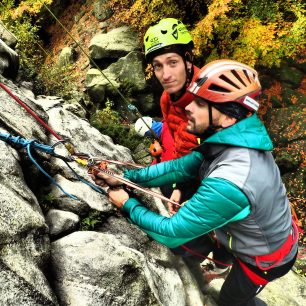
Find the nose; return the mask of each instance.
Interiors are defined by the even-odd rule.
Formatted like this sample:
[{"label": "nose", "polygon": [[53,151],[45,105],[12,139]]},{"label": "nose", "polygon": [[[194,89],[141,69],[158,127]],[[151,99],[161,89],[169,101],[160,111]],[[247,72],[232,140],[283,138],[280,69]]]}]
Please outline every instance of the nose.
[{"label": "nose", "polygon": [[168,68],[166,64],[164,68],[163,66],[163,80],[167,81],[168,80],[171,78],[171,69],[169,66]]},{"label": "nose", "polygon": [[195,101],[193,100],[192,102],[185,107],[185,109],[187,112],[191,112],[193,108]]}]

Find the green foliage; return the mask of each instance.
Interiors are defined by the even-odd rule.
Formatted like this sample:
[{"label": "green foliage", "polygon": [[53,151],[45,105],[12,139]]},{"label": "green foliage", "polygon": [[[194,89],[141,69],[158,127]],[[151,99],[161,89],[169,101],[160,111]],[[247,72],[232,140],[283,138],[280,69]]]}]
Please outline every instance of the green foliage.
[{"label": "green foliage", "polygon": [[305,260],[299,259],[297,259],[292,270],[297,274],[301,276],[306,277],[306,273]]},{"label": "green foliage", "polygon": [[136,30],[141,32],[152,24],[163,18],[167,16],[175,17],[180,15],[180,9],[176,3],[172,0],[154,0],[150,1],[142,0],[130,1],[113,0],[109,2],[111,7],[116,13],[116,17],[115,15],[114,21],[119,20],[130,25]]},{"label": "green foliage", "polygon": [[32,18],[28,13],[18,17],[15,13],[16,6],[15,8],[14,3],[15,1],[8,0],[0,5],[0,18],[3,23],[7,29],[9,31],[15,36],[18,42],[16,47],[20,58],[21,76],[24,79],[30,79],[36,74],[36,70],[37,66],[41,63],[42,57],[41,51],[38,46],[40,40],[38,36],[39,27],[32,24]]},{"label": "green foliage", "polygon": [[[184,1],[168,0],[166,4],[158,0],[147,1],[135,0],[132,4],[128,1],[111,0],[113,9],[116,13],[113,18],[117,18],[133,27],[138,31],[143,34],[151,23],[167,17],[174,17],[192,23],[189,27],[195,43],[195,53],[199,61],[206,62],[221,58],[229,58],[244,62],[252,66],[260,65],[268,67],[279,64],[284,58],[297,58],[305,48],[306,44],[305,34],[306,30],[305,4],[300,0],[250,0],[246,1],[238,0]],[[193,6],[196,10],[186,9]]]},{"label": "green foliage", "polygon": [[284,2],[276,1],[262,1],[260,0],[248,1],[246,7],[241,0],[225,0],[221,1],[213,1],[209,6],[208,14],[198,23],[192,31],[196,46],[195,51],[200,57],[203,49],[208,56],[207,61],[219,58],[231,58],[248,64],[252,66],[259,65],[270,67],[274,65],[279,65],[284,58],[290,57],[295,58],[305,47],[305,17],[303,14],[304,9],[299,1],[294,1],[288,0]]},{"label": "green foliage", "polygon": [[4,24],[8,31],[9,31],[17,38],[17,51],[19,55],[20,63],[20,77],[24,80],[31,80],[37,75],[37,68],[41,66],[43,61],[43,57],[46,52],[41,45],[43,45],[39,37],[38,33],[40,29],[39,24],[39,20],[37,16],[43,8],[44,4],[50,5],[54,0],[27,0],[21,1],[5,0],[0,2],[0,19]]},{"label": "green foliage", "polygon": [[99,130],[103,134],[107,135],[111,137],[115,143],[122,145],[128,148],[133,152],[137,146],[142,142],[143,142],[143,138],[140,138],[131,127],[122,121],[121,117],[118,112],[112,109],[113,103],[108,100],[105,108],[96,112],[91,119],[91,124]]},{"label": "green foliage", "polygon": [[38,200],[43,211],[43,212],[47,212],[49,210],[53,207],[54,207],[54,199],[55,199],[54,195],[50,192],[50,193],[40,195],[38,198]]},{"label": "green foliage", "polygon": [[97,227],[103,223],[103,217],[100,211],[91,211],[88,215],[88,216],[82,219],[81,224],[81,230],[86,231],[91,230],[95,230]]},{"label": "green foliage", "polygon": [[36,94],[56,95],[63,97],[76,86],[76,82],[78,75],[75,71],[75,67],[71,66],[61,67],[43,64],[43,59],[47,52],[42,46],[43,44],[40,39],[38,34],[40,29],[39,25],[39,20],[37,16],[43,11],[44,4],[49,5],[54,1],[50,0],[26,0],[22,1],[6,0],[0,5],[0,18],[7,28],[17,39],[17,49],[20,59],[20,68],[19,75],[22,80],[34,80],[34,90]]},{"label": "green foliage", "polygon": [[77,80],[78,78],[78,74],[75,69],[74,65],[68,65],[63,67],[52,65],[43,64],[40,68],[34,82],[34,92],[37,94],[55,95],[59,96],[64,97],[76,87]]},{"label": "green foliage", "polygon": [[44,5],[48,5],[52,4],[53,0],[24,0],[20,1],[8,0],[4,0],[3,6],[4,5],[10,5],[10,14],[13,19],[16,19],[21,17],[27,14],[30,15],[36,15],[40,13]]}]

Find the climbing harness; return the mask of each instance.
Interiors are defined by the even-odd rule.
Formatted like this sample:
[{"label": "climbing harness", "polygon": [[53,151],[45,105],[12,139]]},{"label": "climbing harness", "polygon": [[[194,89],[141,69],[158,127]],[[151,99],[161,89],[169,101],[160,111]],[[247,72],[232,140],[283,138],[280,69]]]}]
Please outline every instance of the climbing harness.
[{"label": "climbing harness", "polygon": [[[298,229],[296,224],[295,223],[293,219],[292,221],[292,229],[286,240],[282,246],[278,249],[272,253],[266,255],[250,256],[251,258],[255,259],[256,265],[259,269],[265,271],[271,269],[276,266],[288,255],[291,250],[292,246],[297,242],[299,235]],[[267,267],[263,267],[262,264],[266,262],[274,262]]]}]

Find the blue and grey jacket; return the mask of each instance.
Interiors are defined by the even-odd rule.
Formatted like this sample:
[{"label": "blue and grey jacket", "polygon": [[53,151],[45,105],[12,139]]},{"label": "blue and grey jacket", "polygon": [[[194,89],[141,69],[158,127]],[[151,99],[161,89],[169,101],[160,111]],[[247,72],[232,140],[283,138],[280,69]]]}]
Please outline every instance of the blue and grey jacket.
[{"label": "blue and grey jacket", "polygon": [[[134,198],[130,198],[125,204],[123,208],[133,222],[154,239],[171,248],[176,247],[193,239],[214,230],[219,241],[238,257],[245,261],[255,265],[254,260],[249,256],[264,255],[274,252],[283,245],[292,229],[290,206],[286,194],[286,190],[282,182],[279,170],[271,153],[273,146],[264,126],[256,114],[216,133],[207,139],[190,154],[178,159],[158,164],[139,170],[127,170],[124,177],[145,187],[154,187],[172,183],[180,183],[194,179],[200,175],[201,183],[197,191],[193,196],[175,215],[170,218],[157,214],[149,210]],[[296,243],[291,251],[280,264],[288,262],[295,256],[297,249]]]}]

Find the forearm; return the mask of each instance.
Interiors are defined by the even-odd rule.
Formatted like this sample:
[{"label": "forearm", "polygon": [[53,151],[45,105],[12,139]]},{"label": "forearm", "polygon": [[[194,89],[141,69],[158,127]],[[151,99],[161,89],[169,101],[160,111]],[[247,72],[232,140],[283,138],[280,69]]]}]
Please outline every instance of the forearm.
[{"label": "forearm", "polygon": [[[242,192],[234,185],[223,180],[213,179],[212,182],[202,185],[199,190],[175,215],[170,218],[162,216],[151,211],[145,207],[135,199],[129,199],[124,205],[123,210],[129,215],[130,219],[151,237],[161,243],[169,247],[175,247],[218,228],[223,226],[229,222],[236,221],[248,215],[250,211],[250,206],[248,200]],[[229,198],[228,195],[234,195]],[[218,192],[215,188],[219,188]]]},{"label": "forearm", "polygon": [[204,157],[199,152],[194,152],[190,154],[181,158],[157,164],[143,169],[137,170],[126,170],[124,173],[124,177],[128,179],[145,187],[157,187],[169,184],[186,181],[194,179],[200,165]]}]

